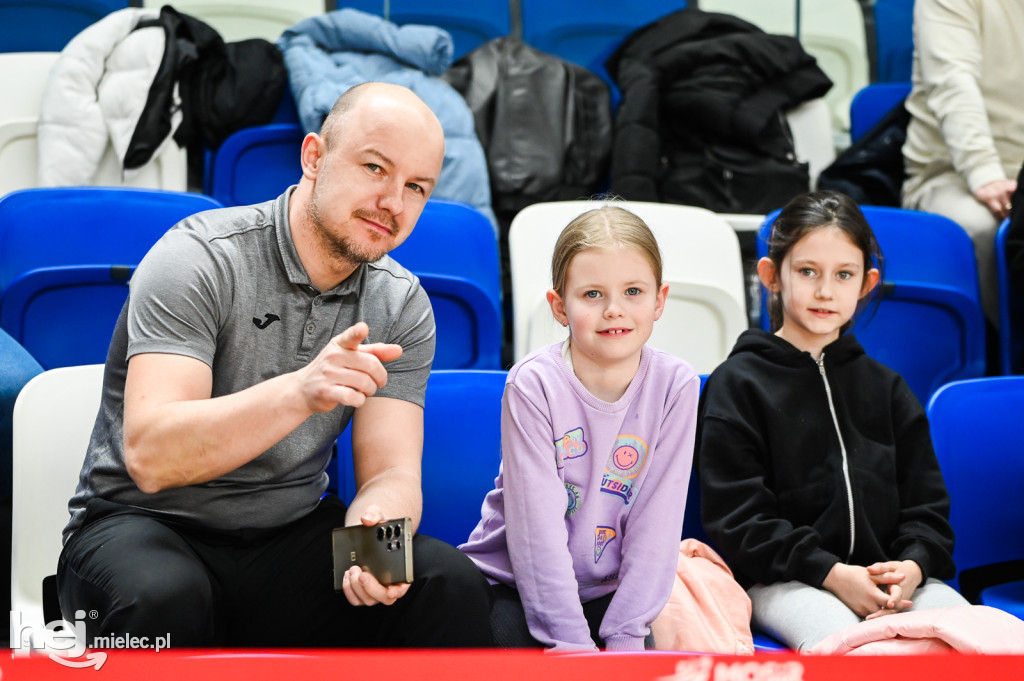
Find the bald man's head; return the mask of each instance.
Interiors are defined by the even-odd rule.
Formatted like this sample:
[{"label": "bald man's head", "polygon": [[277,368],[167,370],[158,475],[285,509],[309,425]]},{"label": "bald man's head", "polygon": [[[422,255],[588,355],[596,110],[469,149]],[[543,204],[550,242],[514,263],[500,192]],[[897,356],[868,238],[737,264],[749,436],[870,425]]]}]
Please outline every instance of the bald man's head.
[{"label": "bald man's head", "polygon": [[443,151],[444,133],[441,124],[434,113],[419,96],[404,86],[380,82],[366,82],[350,88],[340,96],[325,119],[320,134],[329,148],[337,135],[345,134],[346,125],[355,115],[366,114],[372,117],[381,116],[394,116],[399,118],[396,122],[407,121],[409,125],[421,125],[426,133],[425,143],[436,143],[439,139]]}]

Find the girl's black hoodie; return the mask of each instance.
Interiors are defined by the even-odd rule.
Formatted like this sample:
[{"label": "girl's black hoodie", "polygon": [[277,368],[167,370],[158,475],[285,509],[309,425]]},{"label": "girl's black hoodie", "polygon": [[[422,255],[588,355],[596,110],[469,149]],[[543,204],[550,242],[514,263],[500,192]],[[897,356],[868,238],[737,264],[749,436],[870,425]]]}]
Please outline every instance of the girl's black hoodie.
[{"label": "girl's black hoodie", "polygon": [[865,565],[884,560],[915,560],[926,579],[954,577],[952,529],[948,522],[949,499],[932,445],[925,410],[899,375],[869,357],[850,333],[827,345],[820,360],[767,332],[749,329],[740,336],[728,359],[709,377],[700,402],[695,463],[700,473],[703,522],[708,535],[744,586],[798,580],[819,588],[835,562]]}]

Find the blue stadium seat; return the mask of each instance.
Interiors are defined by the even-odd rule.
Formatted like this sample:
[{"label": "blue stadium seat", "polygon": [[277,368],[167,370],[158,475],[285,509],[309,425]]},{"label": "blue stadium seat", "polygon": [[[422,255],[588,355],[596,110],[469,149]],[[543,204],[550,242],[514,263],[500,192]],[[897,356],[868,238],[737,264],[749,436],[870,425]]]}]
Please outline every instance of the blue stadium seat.
[{"label": "blue stadium seat", "polygon": [[850,131],[851,142],[855,142],[869,131],[889,112],[904,101],[911,89],[911,82],[872,83],[859,90],[854,96],[850,105],[850,118],[851,122]]},{"label": "blue stadium seat", "polygon": [[1006,250],[1006,244],[1010,223],[1008,218],[1000,224],[996,234],[995,243],[999,303],[999,351],[1000,371],[1001,375],[1024,374],[1024,302],[1015,290],[1010,277],[1010,270]]},{"label": "blue stadium seat", "polygon": [[[971,240],[959,225],[940,215],[888,207],[860,206],[878,240],[884,257],[884,277],[877,305],[869,304],[856,321],[853,331],[869,355],[901,374],[923,405],[940,386],[950,381],[980,377],[985,374],[985,326],[980,304],[977,266]],[[778,210],[766,217],[760,231],[757,245],[758,257],[766,255],[768,237]],[[764,299],[762,305],[762,328],[770,328]]]},{"label": "blue stadium seat", "polygon": [[873,4],[873,12],[875,36],[876,70],[875,82],[909,82],[911,78],[913,55],[913,8],[914,0],[875,0]]},{"label": "blue stadium seat", "polygon": [[1024,475],[1024,460],[1020,447],[1024,437],[1024,376],[1003,376],[953,382],[936,391],[927,408],[934,446],[951,501],[950,519],[956,539],[953,557],[959,573],[950,583],[972,602],[999,608],[1024,619],[1024,510],[1020,497]]},{"label": "blue stadium seat", "polygon": [[431,301],[438,330],[433,369],[500,369],[502,332],[501,311],[501,287],[498,242],[491,223],[477,210],[467,204],[431,198],[427,203],[415,228],[405,242],[391,252],[392,257],[418,276]]},{"label": "blue stadium seat", "polygon": [[455,60],[487,41],[510,33],[512,25],[509,0],[446,0],[442,2],[423,2],[419,0],[337,0],[337,8],[351,8],[378,15],[398,25],[415,24],[437,26],[445,30],[452,36]]},{"label": "blue stadium seat", "polygon": [[[114,324],[128,294],[128,282],[135,269],[135,265],[70,265],[61,267],[49,267],[30,270],[12,282],[4,294],[0,311],[0,326],[23,345],[45,369],[99,363],[106,357]],[[64,330],[75,330],[71,335]]]},{"label": "blue stadium seat", "polygon": [[129,0],[0,0],[0,52],[59,52],[80,32],[111,12],[129,7]]},{"label": "blue stadium seat", "polygon": [[[265,130],[263,126],[246,127],[230,135],[217,150],[204,149],[203,193],[215,197],[224,205],[246,205],[274,198],[286,187],[295,182],[301,173],[299,154],[303,132],[299,127],[299,115],[290,87],[285,87],[277,110],[270,124],[294,125],[296,129],[286,133],[283,128],[272,128]],[[254,163],[247,173],[243,163]],[[270,164],[262,173],[260,164]],[[280,174],[274,173],[277,168],[285,168]],[[217,155],[223,151],[225,155],[218,161]],[[299,144],[289,147],[297,137]],[[248,182],[256,182],[255,188],[248,186]],[[239,187],[239,179],[246,181]],[[271,180],[264,179],[269,173]]]},{"label": "blue stadium seat", "polygon": [[114,324],[127,296],[127,282],[142,257],[169,227],[188,215],[221,206],[214,199],[199,194],[114,187],[77,187],[73,188],[41,188],[16,191],[0,198],[0,325],[46,368],[104,362]]},{"label": "blue stadium seat", "polygon": [[636,30],[687,6],[686,0],[654,0],[632,3],[628,7],[620,0],[592,0],[583,6],[572,3],[553,2],[549,0],[521,0],[523,40],[534,47],[591,70],[607,81],[612,89],[614,102],[618,96],[616,86],[605,68],[604,63],[625,39]]},{"label": "blue stadium seat", "polygon": [[288,187],[298,182],[302,175],[300,155],[302,141],[305,135],[300,125],[296,123],[277,123],[240,129],[229,136],[213,154],[212,160],[207,167],[207,175],[210,179],[207,193],[225,206],[247,205],[274,199]]},{"label": "blue stadium seat", "polygon": [[[422,471],[423,513],[419,531],[455,545],[465,542],[480,519],[482,502],[487,493],[492,490],[499,470],[501,401],[506,375],[504,371],[452,371],[432,371],[428,382],[424,415],[424,438]],[[338,438],[337,488],[339,496],[348,502],[355,496],[356,486],[353,473],[350,433],[350,428]]]}]

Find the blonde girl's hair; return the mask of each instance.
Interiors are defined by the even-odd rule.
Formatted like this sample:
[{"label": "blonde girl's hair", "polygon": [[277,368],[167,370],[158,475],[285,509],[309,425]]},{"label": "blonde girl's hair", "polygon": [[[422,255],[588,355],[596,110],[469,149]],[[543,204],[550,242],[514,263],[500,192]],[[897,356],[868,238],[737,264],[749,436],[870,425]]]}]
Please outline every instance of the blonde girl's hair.
[{"label": "blonde girl's hair", "polygon": [[657,287],[662,287],[662,257],[655,237],[645,222],[632,212],[617,206],[605,206],[585,212],[574,219],[562,230],[554,247],[551,266],[553,290],[563,297],[569,264],[578,253],[593,248],[608,248],[616,246],[632,247],[642,254],[651,266]]}]

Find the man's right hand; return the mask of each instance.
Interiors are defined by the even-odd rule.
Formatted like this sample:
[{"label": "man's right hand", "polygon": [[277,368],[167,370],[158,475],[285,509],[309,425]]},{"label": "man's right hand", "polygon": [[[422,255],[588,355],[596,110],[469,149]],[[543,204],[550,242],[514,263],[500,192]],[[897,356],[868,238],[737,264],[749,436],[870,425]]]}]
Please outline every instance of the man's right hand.
[{"label": "man's right hand", "polygon": [[339,404],[355,407],[359,407],[380,388],[386,385],[388,375],[382,363],[396,359],[403,353],[400,345],[382,343],[362,344],[370,330],[364,322],[358,322],[331,340],[313,361],[298,372],[301,382],[301,390],[309,409],[317,413],[331,410]]},{"label": "man's right hand", "polygon": [[312,362],[295,372],[275,376],[235,393],[211,398],[213,378],[209,364],[180,354],[142,353],[131,357],[126,380],[124,426],[125,460],[128,472],[142,492],[153,493],[165,489],[207,482],[243,466],[291,433],[314,412],[326,412],[341,404],[358,407],[388,381],[383,364],[402,355],[402,347],[390,344],[361,344],[370,331],[361,321],[331,340]]}]

